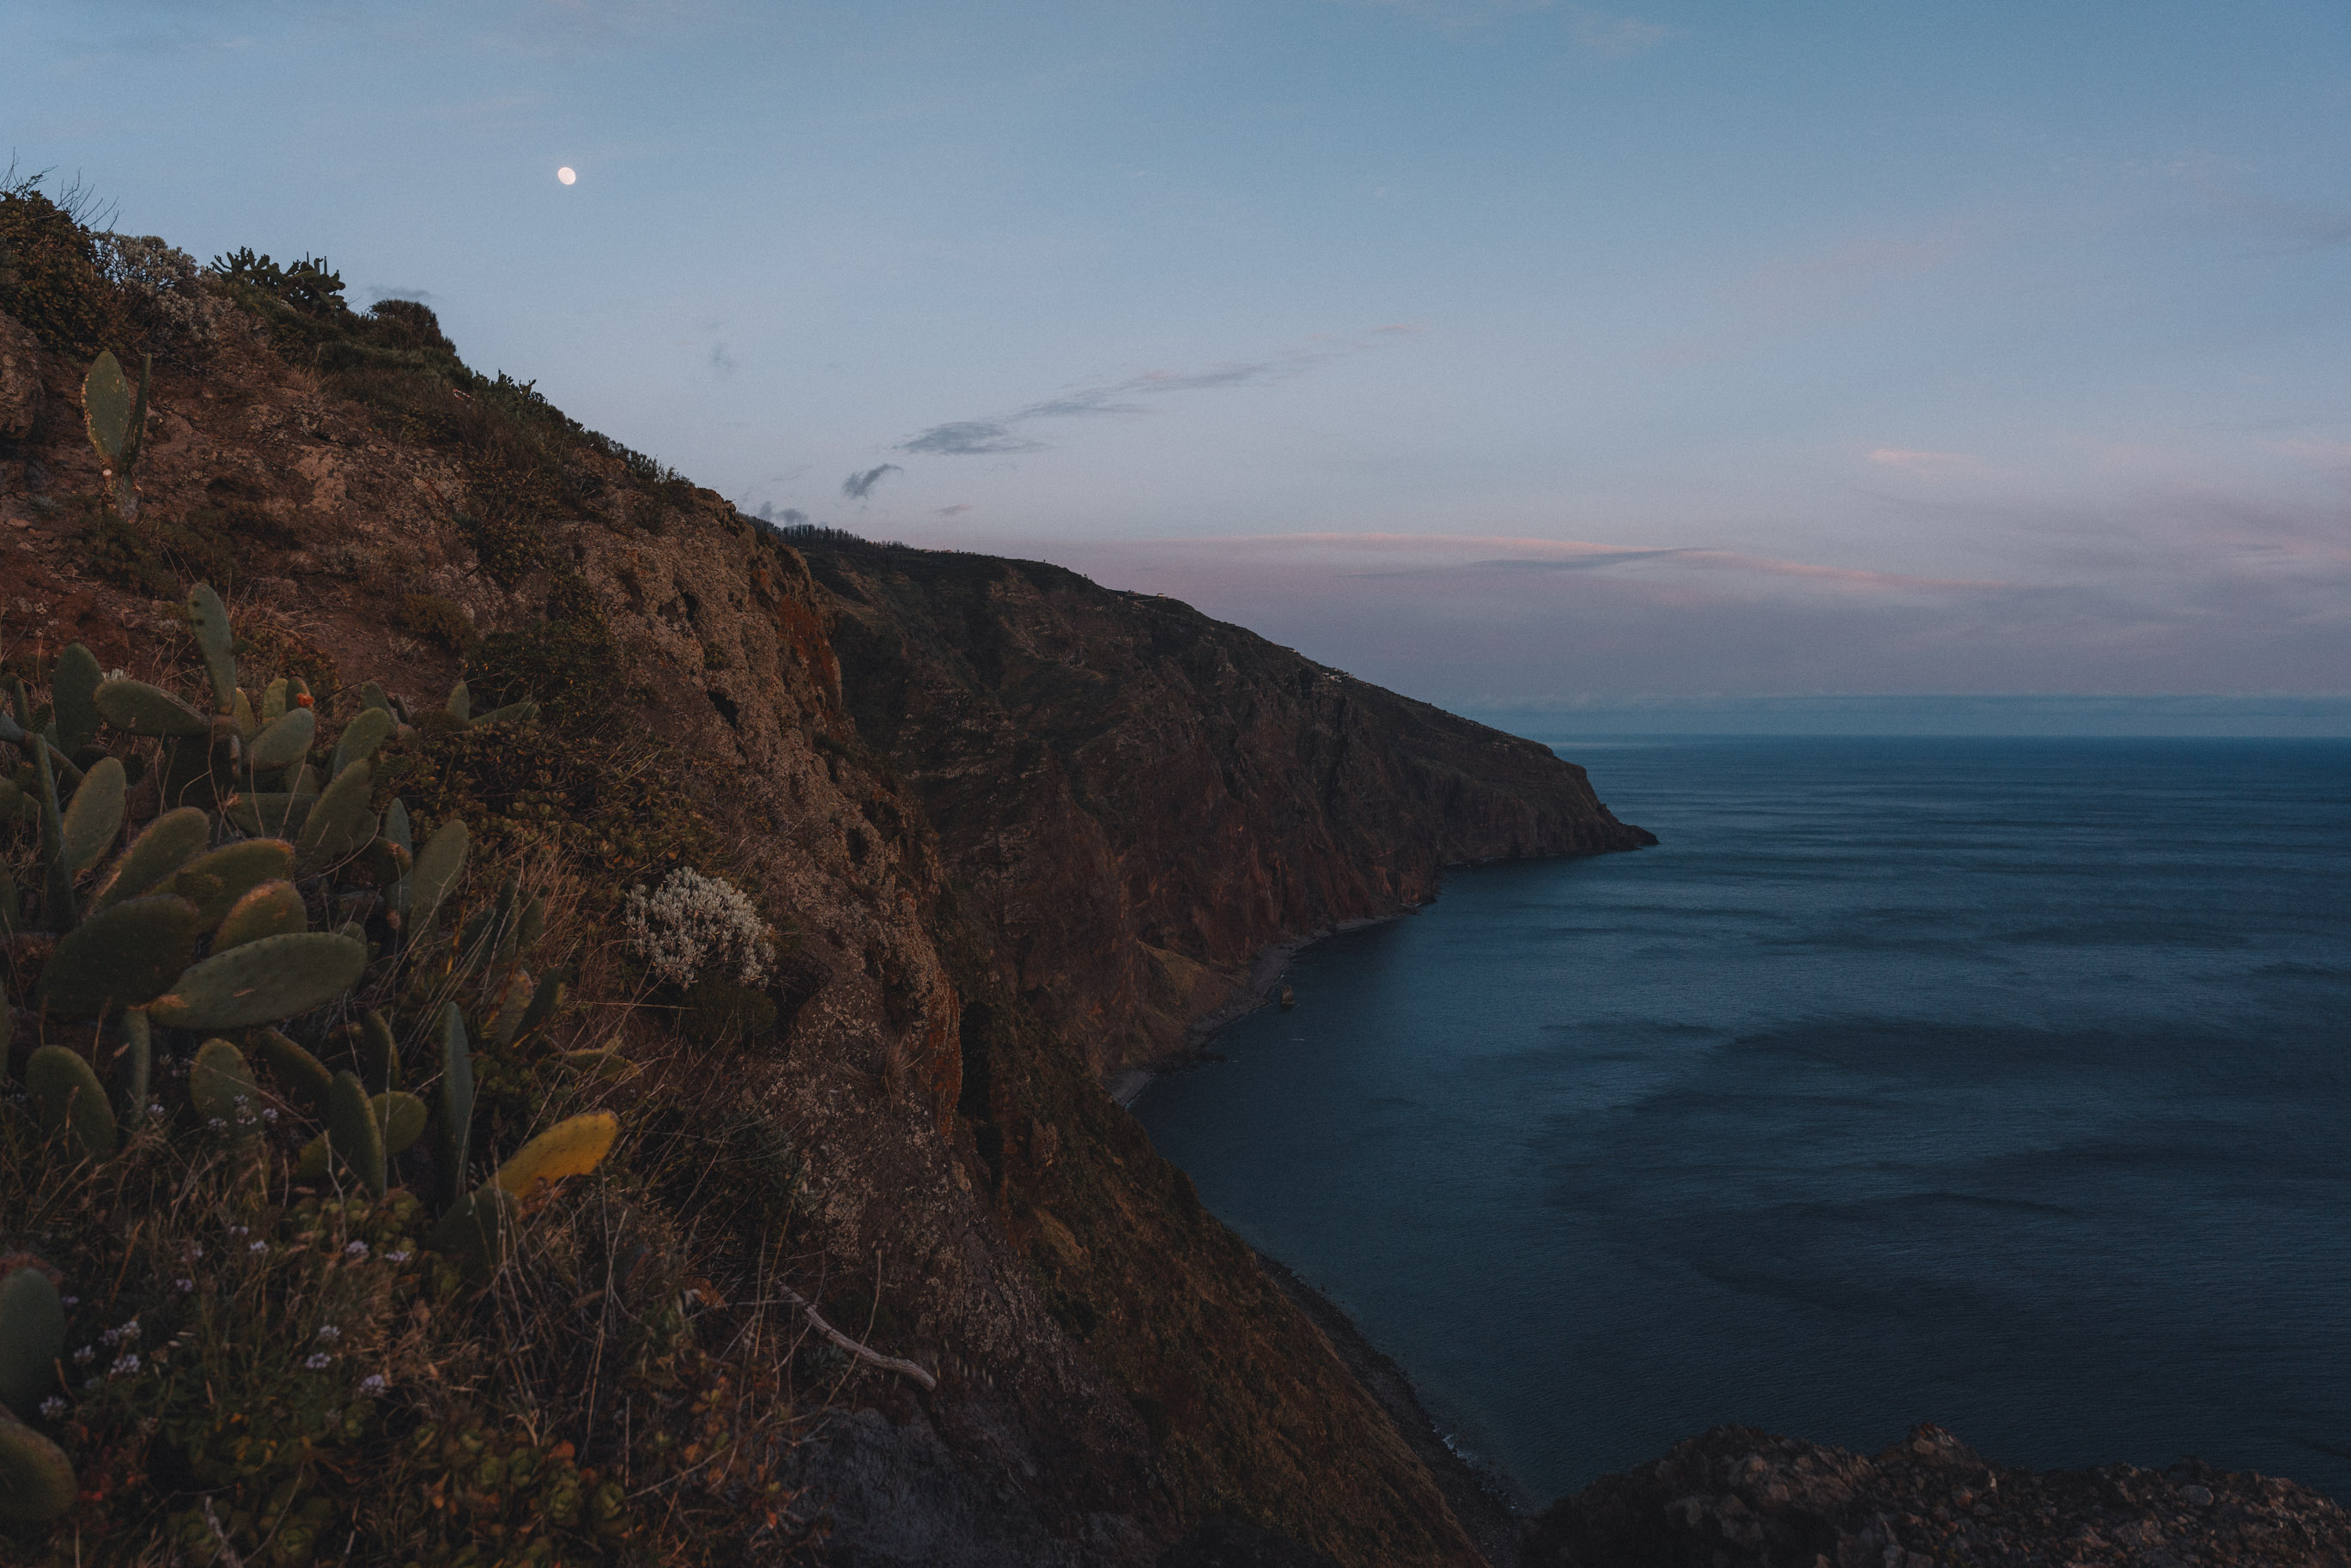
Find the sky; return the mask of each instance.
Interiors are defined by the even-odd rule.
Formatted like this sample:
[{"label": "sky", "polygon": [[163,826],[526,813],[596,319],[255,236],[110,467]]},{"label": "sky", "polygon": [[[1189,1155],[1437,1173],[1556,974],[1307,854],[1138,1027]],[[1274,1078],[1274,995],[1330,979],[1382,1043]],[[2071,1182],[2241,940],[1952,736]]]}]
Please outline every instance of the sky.
[{"label": "sky", "polygon": [[431,303],[470,364],[530,380],[569,413],[768,516],[1070,565],[1112,586],[1173,594],[1334,666],[1463,711],[1519,716],[1900,711],[1906,699],[1966,695],[2095,727],[2242,725],[2351,735],[2351,7],[2320,3],[1866,3],[1509,0],[1040,0],[1034,4],[261,3],[130,0],[108,5],[0,3],[0,152],[93,186],[126,233],[158,233],[204,259],[235,246],[329,257],[359,306],[392,295]]}]

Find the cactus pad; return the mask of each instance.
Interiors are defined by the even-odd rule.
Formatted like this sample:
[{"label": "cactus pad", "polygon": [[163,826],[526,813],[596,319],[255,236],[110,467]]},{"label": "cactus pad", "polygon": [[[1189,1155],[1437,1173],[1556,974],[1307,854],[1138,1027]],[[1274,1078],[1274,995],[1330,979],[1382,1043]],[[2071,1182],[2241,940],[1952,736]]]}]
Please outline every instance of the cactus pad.
[{"label": "cactus pad", "polygon": [[337,776],[350,764],[370,758],[396,728],[396,723],[387,707],[366,706],[356,716],[339,739],[333,754],[330,772]]},{"label": "cactus pad", "polygon": [[187,600],[187,614],[206,669],[215,713],[233,713],[236,691],[235,667],[232,653],[233,633],[227,613],[216,592],[208,584],[199,583],[191,591]]},{"label": "cactus pad", "polygon": [[200,1116],[233,1126],[250,1116],[258,1092],[245,1057],[227,1040],[216,1039],[204,1042],[195,1055],[189,1074],[189,1097]]},{"label": "cactus pad", "polygon": [[105,678],[97,659],[86,646],[77,641],[60,653],[52,674],[51,686],[59,749],[71,756],[78,753],[97,738],[101,720],[93,697]]},{"label": "cactus pad", "polygon": [[39,1433],[6,1416],[0,1416],[0,1518],[39,1522],[57,1517],[72,1508],[77,1493],[77,1478],[69,1459],[57,1445]]},{"label": "cactus pad", "polygon": [[428,1120],[424,1102],[413,1094],[393,1092],[373,1095],[371,1102],[381,1133],[387,1156],[397,1155],[414,1145],[423,1135]]},{"label": "cactus pad", "polygon": [[355,1074],[346,1071],[335,1074],[329,1090],[327,1110],[329,1146],[374,1197],[382,1197],[386,1187],[386,1158],[382,1130],[363,1085]]},{"label": "cactus pad", "polygon": [[0,1403],[28,1417],[43,1398],[56,1392],[59,1384],[56,1362],[67,1336],[67,1321],[55,1284],[39,1265],[25,1264],[12,1269],[0,1281]]},{"label": "cactus pad", "polygon": [[499,1167],[495,1183],[518,1198],[533,1195],[542,1183],[549,1185],[592,1171],[609,1151],[617,1134],[617,1119],[610,1113],[597,1113],[569,1118],[534,1137]]},{"label": "cactus pad", "polygon": [[271,721],[254,737],[247,753],[251,767],[259,771],[281,769],[300,762],[308,754],[315,736],[317,724],[315,709],[298,707]]},{"label": "cactus pad", "polygon": [[208,930],[218,925],[238,900],[257,884],[291,876],[294,858],[292,844],[282,840],[256,839],[218,849],[192,861],[172,879],[172,891],[196,904],[198,929]]},{"label": "cactus pad", "polygon": [[43,971],[37,993],[41,1005],[71,1017],[96,1012],[107,1005],[140,1006],[168,990],[191,962],[201,926],[197,907],[186,899],[165,895],[129,900],[99,913],[63,938]]},{"label": "cactus pad", "polygon": [[86,431],[103,465],[110,469],[120,465],[124,454],[131,449],[133,394],[118,359],[110,351],[102,351],[88,369],[83,390]]},{"label": "cactus pad", "polygon": [[212,950],[217,954],[268,936],[305,931],[308,928],[307,912],[300,894],[290,881],[273,881],[256,885],[233,905],[215,934]]},{"label": "cactus pad", "polygon": [[311,807],[297,838],[297,866],[305,874],[323,870],[359,851],[376,836],[377,816],[369,807],[372,772],[371,764],[360,760],[335,777]]},{"label": "cactus pad", "polygon": [[275,1030],[259,1030],[247,1039],[256,1054],[268,1066],[277,1082],[311,1114],[323,1116],[329,1112],[329,1094],[335,1076],[303,1047]]},{"label": "cactus pad", "polygon": [[119,1145],[116,1122],[102,1087],[89,1064],[78,1054],[63,1046],[48,1045],[33,1051],[26,1071],[26,1088],[37,1104],[41,1125],[47,1133],[69,1125],[85,1154],[93,1160],[110,1157]]},{"label": "cactus pad", "polygon": [[125,679],[103,682],[93,695],[94,706],[109,725],[134,735],[167,737],[206,736],[212,727],[208,719],[171,694],[141,682]]},{"label": "cactus pad", "polygon": [[409,938],[413,941],[429,933],[440,907],[462,873],[469,844],[469,833],[462,818],[453,818],[434,831],[416,855],[410,881]]},{"label": "cactus pad", "polygon": [[266,936],[207,958],[183,973],[169,993],[157,998],[149,1009],[154,1020],[168,1027],[235,1029],[287,1019],[340,996],[360,979],[369,959],[365,946],[342,936],[304,932]]},{"label": "cactus pad", "polygon": [[94,907],[100,911],[150,892],[203,852],[210,835],[210,819],[199,808],[184,807],[162,814],[141,831],[100,883]]},{"label": "cactus pad", "polygon": [[125,810],[126,773],[121,760],[109,756],[90,768],[63,814],[61,824],[62,848],[67,866],[75,875],[94,866],[112,848],[121,830]]}]

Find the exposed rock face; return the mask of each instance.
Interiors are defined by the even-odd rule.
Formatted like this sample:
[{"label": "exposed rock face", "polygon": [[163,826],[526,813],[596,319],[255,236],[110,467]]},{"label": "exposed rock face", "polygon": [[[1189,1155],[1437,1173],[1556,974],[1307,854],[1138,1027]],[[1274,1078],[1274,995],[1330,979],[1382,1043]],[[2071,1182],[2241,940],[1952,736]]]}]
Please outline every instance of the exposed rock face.
[{"label": "exposed rock face", "polygon": [[30,434],[40,413],[44,398],[37,341],[27,329],[5,314],[0,312],[0,441],[16,441]]},{"label": "exposed rock face", "polygon": [[1113,591],[1046,563],[823,540],[800,541],[813,570],[837,599],[846,699],[862,734],[914,786],[938,834],[950,873],[1007,984],[1067,1030],[1103,1075],[1176,1049],[1187,1020],[1215,1006],[1241,978],[1257,949],[1353,919],[1394,914],[1431,898],[1448,863],[1629,849],[1656,841],[1600,805],[1583,770],[1540,746],[1368,685],[1164,597]]},{"label": "exposed rock face", "polygon": [[2186,1563],[2273,1568],[2351,1563],[2351,1514],[2299,1485],[2185,1461],[2158,1473],[2127,1465],[2041,1472],[1991,1466],[1947,1431],[1925,1425],[1873,1458],[1729,1426],[1677,1446],[1668,1457],[1635,1471],[1606,1478],[1543,1512],[1529,1534],[1526,1568],[1927,1568],[1957,1563],[2004,1568],[2056,1563],[2135,1568],[2179,1568]]}]

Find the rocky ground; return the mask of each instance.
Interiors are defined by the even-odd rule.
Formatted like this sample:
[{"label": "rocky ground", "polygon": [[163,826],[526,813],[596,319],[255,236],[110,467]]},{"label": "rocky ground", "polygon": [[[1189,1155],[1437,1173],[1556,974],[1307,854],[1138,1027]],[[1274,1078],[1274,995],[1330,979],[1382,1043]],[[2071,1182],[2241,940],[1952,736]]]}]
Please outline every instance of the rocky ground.
[{"label": "rocky ground", "polygon": [[1991,1464],[1948,1431],[1925,1424],[1871,1457],[1737,1427],[1718,1427],[1646,1468],[1606,1478],[1544,1511],[1530,1529],[1525,1568],[2317,1568],[2351,1562],[2351,1513],[2298,1484],[2184,1460],[2158,1472],[2127,1465],[2038,1472]]}]

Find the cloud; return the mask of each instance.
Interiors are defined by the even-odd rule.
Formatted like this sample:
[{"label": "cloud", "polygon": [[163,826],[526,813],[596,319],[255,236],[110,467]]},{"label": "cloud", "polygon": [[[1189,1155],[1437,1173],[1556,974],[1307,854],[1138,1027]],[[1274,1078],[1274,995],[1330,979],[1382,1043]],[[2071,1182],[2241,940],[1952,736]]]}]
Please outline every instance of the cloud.
[{"label": "cloud", "polygon": [[862,500],[867,497],[877,484],[888,474],[903,471],[897,465],[885,463],[865,471],[850,476],[842,484],[842,494],[850,498]]},{"label": "cloud", "polygon": [[[925,428],[895,448],[909,454],[954,456],[1021,454],[1047,449],[1047,444],[1015,429],[1036,421],[1094,417],[1139,417],[1154,412],[1147,402],[1136,401],[1178,392],[1264,386],[1297,377],[1319,366],[1372,347],[1364,340],[1326,340],[1257,360],[1225,361],[1189,371],[1148,371],[1117,381],[1079,387],[1003,413],[947,422]],[[1372,329],[1371,337],[1395,336],[1420,329],[1405,324]]]},{"label": "cloud", "polygon": [[1649,51],[1678,34],[1679,29],[1627,16],[1615,16],[1584,5],[1567,6],[1573,36],[1581,47],[1610,58],[1625,58]]},{"label": "cloud", "polygon": [[1045,444],[1011,434],[1008,420],[967,420],[935,425],[899,445],[899,450],[915,454],[946,455],[1001,455],[1045,450]]},{"label": "cloud", "polygon": [[937,516],[951,518],[973,510],[971,504],[965,503],[953,505],[937,509]]},{"label": "cloud", "polygon": [[762,503],[754,515],[761,520],[780,527],[797,527],[806,525],[809,521],[808,514],[797,508],[786,507],[778,510],[770,503]]},{"label": "cloud", "polygon": [[1869,462],[1915,472],[1935,472],[1972,464],[1976,460],[1968,455],[1940,452],[1887,448],[1878,448],[1867,454]]},{"label": "cloud", "polygon": [[723,379],[731,377],[738,368],[737,361],[728,354],[726,342],[713,342],[706,356],[706,362],[716,375]]}]

